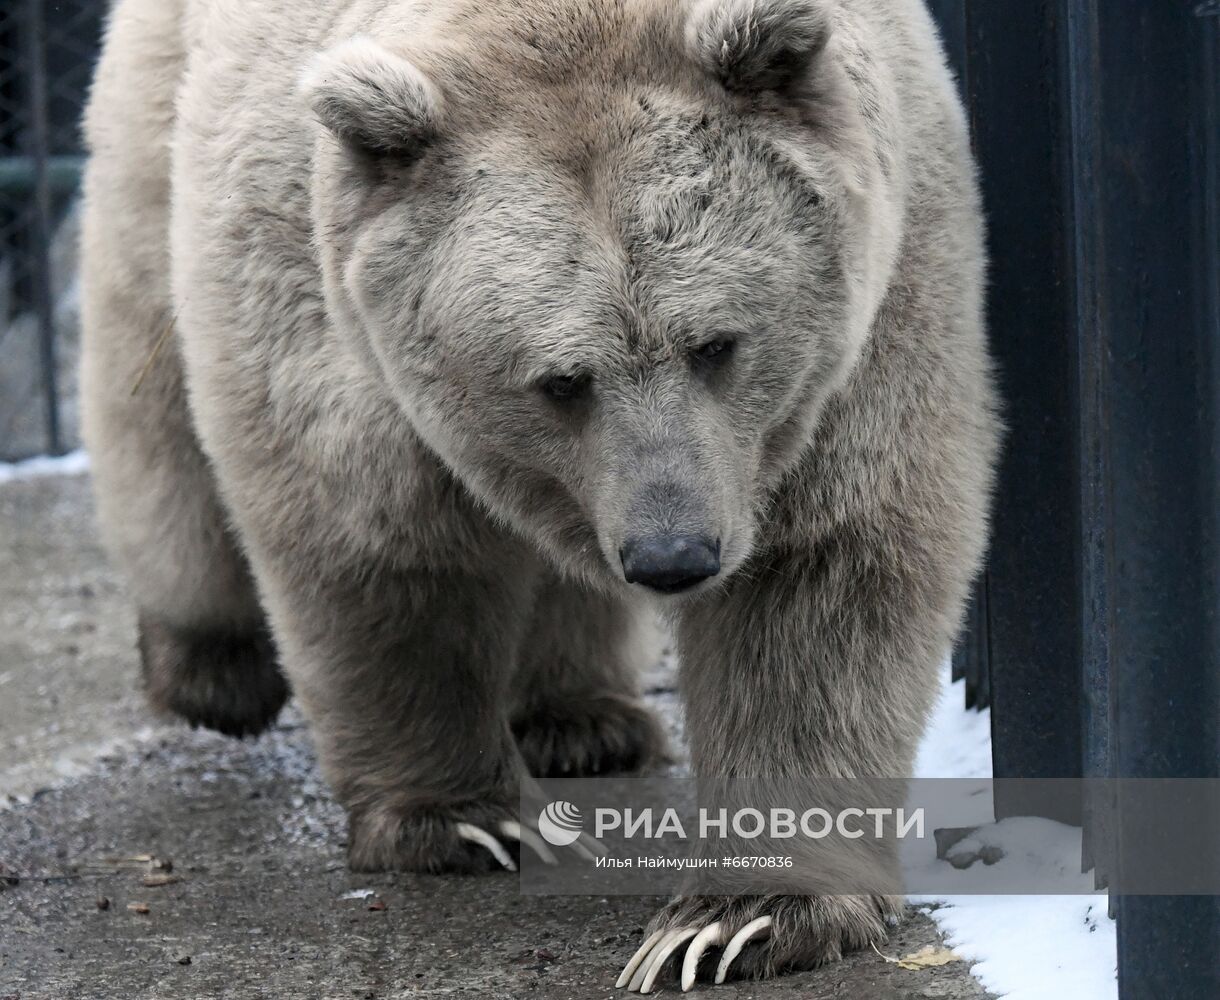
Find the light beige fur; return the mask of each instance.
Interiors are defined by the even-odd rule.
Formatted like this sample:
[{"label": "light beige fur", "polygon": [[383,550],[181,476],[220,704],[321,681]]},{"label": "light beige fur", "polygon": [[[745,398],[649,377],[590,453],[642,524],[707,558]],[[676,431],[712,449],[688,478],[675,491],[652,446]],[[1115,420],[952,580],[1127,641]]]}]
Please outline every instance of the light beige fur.
[{"label": "light beige fur", "polygon": [[[633,637],[656,605],[673,621],[695,768],[704,775],[905,775],[982,549],[999,427],[982,329],[983,229],[963,119],[929,19],[919,0],[321,0],[118,0],[88,115],[85,233],[85,418],[105,536],[140,605],[145,672],[156,704],[236,734],[260,730],[286,697],[273,650],[312,721],[324,769],[350,814],[353,865],[441,870],[488,863],[456,830],[513,816],[520,775],[635,767],[665,752],[656,723],[637,701]],[[771,913],[774,934],[734,967],[752,976],[815,964],[885,935],[886,898],[680,898],[658,918],[658,926],[741,925]],[[620,556],[631,539],[676,536],[715,540],[720,572],[680,595],[660,596],[626,583]],[[131,386],[169,322],[175,332],[136,394]]]}]

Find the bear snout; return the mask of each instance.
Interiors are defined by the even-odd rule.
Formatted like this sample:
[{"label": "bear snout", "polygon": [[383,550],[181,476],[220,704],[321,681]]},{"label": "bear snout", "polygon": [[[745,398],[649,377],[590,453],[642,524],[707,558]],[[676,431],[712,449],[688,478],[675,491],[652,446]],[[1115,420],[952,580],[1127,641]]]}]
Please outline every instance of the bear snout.
[{"label": "bear snout", "polygon": [[720,572],[720,540],[700,535],[670,533],[628,539],[620,549],[620,558],[626,582],[641,584],[657,592],[670,594],[687,590]]}]

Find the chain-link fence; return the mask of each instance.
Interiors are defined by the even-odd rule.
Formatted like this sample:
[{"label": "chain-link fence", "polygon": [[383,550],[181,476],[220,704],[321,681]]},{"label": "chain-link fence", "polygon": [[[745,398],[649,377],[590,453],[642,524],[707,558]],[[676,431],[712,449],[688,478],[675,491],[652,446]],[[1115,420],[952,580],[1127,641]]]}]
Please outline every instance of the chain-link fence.
[{"label": "chain-link fence", "polygon": [[0,460],[65,451],[77,443],[76,364],[79,340],[76,195],[81,165],[80,119],[98,47],[106,0],[0,0]]}]

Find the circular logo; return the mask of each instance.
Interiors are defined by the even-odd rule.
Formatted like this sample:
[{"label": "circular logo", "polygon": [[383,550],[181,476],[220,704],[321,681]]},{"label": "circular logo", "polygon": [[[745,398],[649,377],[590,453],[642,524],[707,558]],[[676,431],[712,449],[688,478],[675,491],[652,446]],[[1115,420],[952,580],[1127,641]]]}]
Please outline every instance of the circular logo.
[{"label": "circular logo", "polygon": [[539,814],[538,829],[543,839],[553,846],[563,847],[573,844],[579,837],[582,831],[583,820],[579,809],[572,803],[563,800],[550,803]]}]

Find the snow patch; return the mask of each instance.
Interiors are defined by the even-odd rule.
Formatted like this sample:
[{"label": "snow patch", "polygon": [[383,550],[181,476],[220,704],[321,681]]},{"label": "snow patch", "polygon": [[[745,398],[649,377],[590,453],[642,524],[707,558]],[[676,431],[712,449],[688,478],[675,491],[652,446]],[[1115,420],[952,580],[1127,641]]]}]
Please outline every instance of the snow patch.
[{"label": "snow patch", "polygon": [[990,991],[1009,1000],[1117,1000],[1115,923],[1107,917],[1105,896],[975,896],[948,897],[930,913],[945,934],[948,945],[971,965],[971,973]]},{"label": "snow patch", "polygon": [[69,475],[88,471],[89,461],[87,454],[82,450],[77,450],[61,456],[40,456],[13,463],[0,463],[0,484],[8,482],[26,480],[51,475]]},{"label": "snow patch", "polygon": [[[1031,884],[1036,884],[1048,869],[1078,878],[1081,895],[961,895],[911,898],[935,919],[951,948],[972,965],[971,972],[988,990],[1008,1000],[1117,1000],[1116,928],[1106,911],[1106,896],[1088,893],[1092,888],[1092,873],[1080,873],[1081,830],[1042,819],[1016,818],[996,824],[983,835],[989,844],[1029,843],[1033,828],[1041,845],[1035,854],[1008,854],[998,865],[1024,865]],[[990,714],[964,710],[964,681],[952,683],[946,665],[940,694],[918,755],[915,776],[919,778],[990,778],[991,772]],[[988,867],[977,864],[958,873],[973,890],[985,889]],[[991,822],[991,815],[977,821]]]}]

